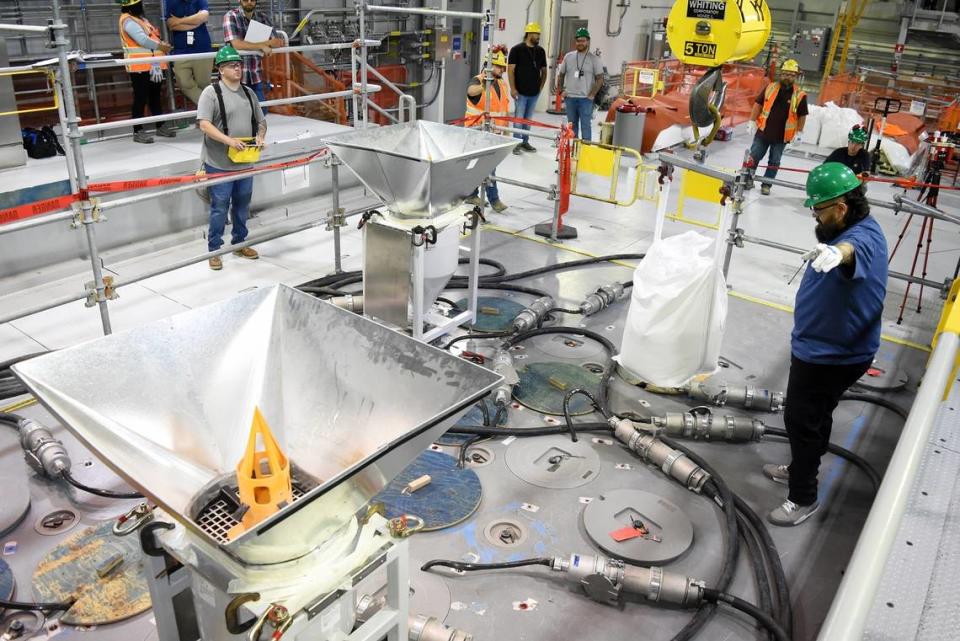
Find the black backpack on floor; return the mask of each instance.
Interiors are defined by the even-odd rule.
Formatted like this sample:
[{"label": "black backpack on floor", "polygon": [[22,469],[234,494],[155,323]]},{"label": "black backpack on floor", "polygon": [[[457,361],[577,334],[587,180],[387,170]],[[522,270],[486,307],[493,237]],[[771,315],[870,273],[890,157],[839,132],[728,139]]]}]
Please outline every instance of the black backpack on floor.
[{"label": "black backpack on floor", "polygon": [[44,126],[40,129],[32,128],[25,128],[21,130],[23,146],[30,158],[39,159],[57,156],[65,154],[56,134],[51,126]]}]

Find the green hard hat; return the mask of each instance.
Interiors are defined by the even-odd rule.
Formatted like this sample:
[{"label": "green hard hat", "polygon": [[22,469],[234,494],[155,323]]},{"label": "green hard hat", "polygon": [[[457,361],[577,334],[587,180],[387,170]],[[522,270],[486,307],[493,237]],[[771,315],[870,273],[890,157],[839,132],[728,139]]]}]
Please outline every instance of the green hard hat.
[{"label": "green hard hat", "polygon": [[868,135],[867,130],[859,125],[854,125],[848,135],[848,141],[860,144],[866,144]]},{"label": "green hard hat", "polygon": [[581,27],[575,33],[575,38],[581,38],[581,37],[585,38],[590,39],[590,35],[589,31],[585,28]]},{"label": "green hard hat", "polygon": [[806,192],[808,196],[805,202],[805,207],[812,207],[837,198],[851,191],[861,185],[860,181],[852,170],[844,164],[836,162],[827,162],[815,168],[809,173],[806,185]]},{"label": "green hard hat", "polygon": [[217,52],[215,59],[215,66],[218,66],[223,63],[230,62],[241,62],[241,57],[234,47],[228,44],[221,47]]}]

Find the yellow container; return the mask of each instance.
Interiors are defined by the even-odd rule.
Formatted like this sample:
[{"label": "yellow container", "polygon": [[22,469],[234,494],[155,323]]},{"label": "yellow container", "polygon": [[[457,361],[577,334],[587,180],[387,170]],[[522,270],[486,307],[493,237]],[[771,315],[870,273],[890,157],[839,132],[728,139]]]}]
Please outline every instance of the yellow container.
[{"label": "yellow container", "polygon": [[750,59],[757,55],[765,46],[771,31],[771,21],[770,10],[764,0],[749,1],[723,0],[677,0],[672,7],[667,24],[667,38],[672,52],[682,63],[714,67],[726,63]]},{"label": "yellow container", "polygon": [[261,148],[253,145],[255,138],[238,138],[248,145],[245,149],[239,151],[231,147],[228,150],[228,158],[235,163],[250,163],[257,162],[260,158]]}]

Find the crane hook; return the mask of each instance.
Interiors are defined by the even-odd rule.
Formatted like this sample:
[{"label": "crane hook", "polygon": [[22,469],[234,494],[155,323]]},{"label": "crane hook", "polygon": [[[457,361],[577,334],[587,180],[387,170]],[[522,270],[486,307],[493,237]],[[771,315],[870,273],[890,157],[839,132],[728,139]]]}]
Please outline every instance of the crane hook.
[{"label": "crane hook", "polygon": [[[722,78],[722,65],[709,69],[694,86],[689,99],[689,109],[691,122],[693,127],[694,141],[687,147],[698,148],[701,155],[707,145],[711,144],[721,125],[722,119],[719,111],[723,104],[727,85]],[[713,125],[711,130],[701,142],[699,128]]]}]

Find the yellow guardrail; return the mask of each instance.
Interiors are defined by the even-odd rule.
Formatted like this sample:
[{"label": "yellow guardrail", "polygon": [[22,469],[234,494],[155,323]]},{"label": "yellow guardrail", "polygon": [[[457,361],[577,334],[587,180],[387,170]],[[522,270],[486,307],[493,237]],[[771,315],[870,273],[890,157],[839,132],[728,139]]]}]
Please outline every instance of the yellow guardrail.
[{"label": "yellow guardrail", "polygon": [[[724,183],[720,180],[700,173],[687,170],[681,170],[680,182],[681,188],[678,196],[676,213],[665,215],[666,219],[715,230],[719,230],[722,214],[722,207],[720,203],[722,195],[720,191]],[[690,199],[714,204],[718,206],[716,218],[711,222],[684,216],[685,202]]]},{"label": "yellow guardrail", "polygon": [[[941,314],[932,342],[932,348],[935,349],[940,335],[945,332],[960,334],[960,306],[956,305],[958,294],[960,294],[960,279],[956,279],[953,283]],[[953,364],[950,376],[943,394],[943,399],[946,400],[953,383],[960,374],[960,352],[958,352]]]},{"label": "yellow guardrail", "polygon": [[[632,66],[628,66],[627,71],[632,73],[631,89],[629,95],[633,96],[654,98],[658,93],[662,93],[664,89],[664,84],[660,77],[660,70],[655,68]],[[639,91],[649,91],[649,95]]]},{"label": "yellow guardrail", "polygon": [[[646,174],[643,170],[641,154],[634,149],[579,140],[576,139],[573,153],[573,163],[571,175],[571,195],[609,203],[624,207],[630,206],[641,197],[641,180]],[[632,157],[636,160],[635,173],[633,181],[633,190],[628,199],[623,201],[616,199],[620,180],[621,162],[624,155]],[[607,197],[577,191],[579,173],[589,174],[610,179],[610,187]]]},{"label": "yellow guardrail", "polygon": [[48,86],[53,95],[53,102],[52,106],[35,107],[31,108],[0,112],[0,116],[15,115],[29,113],[58,110],[59,106],[59,100],[58,95],[54,88],[55,84],[55,77],[53,71],[42,69],[35,70],[24,70],[18,71],[0,72],[0,76],[8,76],[34,74],[39,74],[47,76]]}]

